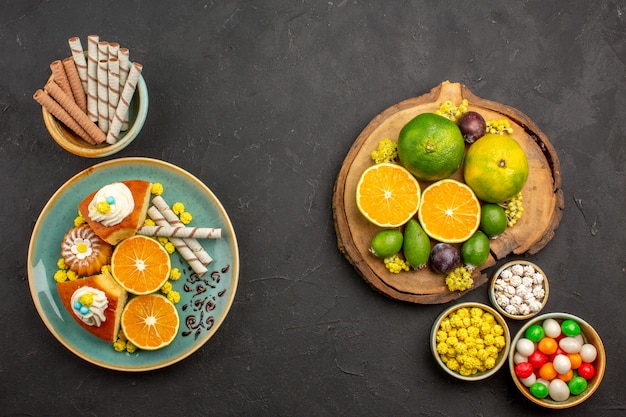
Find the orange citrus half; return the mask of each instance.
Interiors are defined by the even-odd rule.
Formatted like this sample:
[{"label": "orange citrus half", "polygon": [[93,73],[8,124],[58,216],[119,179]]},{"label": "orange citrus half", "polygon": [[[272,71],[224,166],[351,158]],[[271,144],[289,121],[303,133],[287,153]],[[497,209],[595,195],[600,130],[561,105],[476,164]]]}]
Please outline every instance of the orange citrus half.
[{"label": "orange citrus half", "polygon": [[176,337],[179,327],[180,322],[178,313],[174,304],[165,297],[158,294],[147,294],[134,297],[126,304],[121,317],[121,327],[126,338],[137,347],[144,350],[155,350],[169,345]]},{"label": "orange citrus half", "polygon": [[417,213],[420,199],[420,185],[414,176],[407,170],[400,165],[389,163],[380,163],[369,167],[363,172],[358,182],[356,192],[356,203],[361,213],[371,222],[382,227],[397,227],[403,225]]},{"label": "orange citrus half", "polygon": [[479,201],[474,193],[467,185],[452,179],[445,179],[434,183],[427,187],[422,194],[418,217],[421,224],[427,235],[436,240],[446,243],[457,243],[467,241],[476,231],[480,225],[481,210]]},{"label": "orange citrus half", "polygon": [[160,243],[153,238],[137,235],[119,242],[114,250],[111,259],[111,272],[116,281],[128,292],[139,295],[153,292],[159,289],[168,279],[171,268],[170,256]]}]

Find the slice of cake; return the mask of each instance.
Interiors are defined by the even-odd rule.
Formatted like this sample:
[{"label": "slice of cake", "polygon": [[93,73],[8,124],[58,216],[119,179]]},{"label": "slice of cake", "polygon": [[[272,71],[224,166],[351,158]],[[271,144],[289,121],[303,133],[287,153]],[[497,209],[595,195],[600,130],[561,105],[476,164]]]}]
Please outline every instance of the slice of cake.
[{"label": "slice of cake", "polygon": [[61,301],[70,314],[81,327],[102,340],[113,343],[117,339],[122,311],[127,299],[127,292],[115,282],[108,272],[71,281],[57,282],[57,287]]},{"label": "slice of cake", "polygon": [[122,240],[135,235],[137,229],[143,225],[150,200],[151,190],[151,183],[143,180],[126,180],[107,185],[87,196],[78,206],[80,212],[96,235],[113,246]]}]

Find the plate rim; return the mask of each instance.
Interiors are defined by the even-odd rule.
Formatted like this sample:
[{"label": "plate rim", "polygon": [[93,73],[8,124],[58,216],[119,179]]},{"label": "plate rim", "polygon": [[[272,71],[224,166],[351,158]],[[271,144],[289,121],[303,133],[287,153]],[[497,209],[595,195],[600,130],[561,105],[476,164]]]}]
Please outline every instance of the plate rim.
[{"label": "plate rim", "polygon": [[[75,355],[88,362],[103,368],[117,371],[136,372],[150,371],[167,367],[183,360],[198,350],[210,340],[226,319],[234,302],[239,282],[240,261],[238,244],[236,234],[231,220],[221,202],[209,187],[197,177],[186,170],[172,163],[155,158],[143,157],[125,157],[104,161],[90,166],[69,177],[48,199],[41,210],[33,227],[28,246],[27,259],[27,275],[31,299],[42,322],[59,343]],[[33,263],[33,258],[36,241],[36,237],[43,224],[45,215],[60,197],[80,179],[90,176],[97,171],[101,171],[113,166],[122,166],[136,163],[149,165],[156,168],[168,169],[192,180],[194,184],[216,204],[216,208],[222,215],[228,227],[233,259],[230,266],[232,276],[229,294],[221,318],[217,320],[201,340],[179,354],[170,359],[145,364],[135,367],[126,366],[97,359],[87,354],[76,346],[71,344],[63,337],[59,333],[44,311],[36,291]]]}]

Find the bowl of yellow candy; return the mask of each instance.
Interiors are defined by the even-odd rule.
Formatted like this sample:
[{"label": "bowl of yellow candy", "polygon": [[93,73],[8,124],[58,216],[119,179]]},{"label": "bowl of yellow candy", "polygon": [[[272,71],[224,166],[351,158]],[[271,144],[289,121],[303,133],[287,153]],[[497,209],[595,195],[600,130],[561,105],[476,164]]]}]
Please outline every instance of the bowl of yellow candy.
[{"label": "bowl of yellow candy", "polygon": [[461,380],[474,381],[482,380],[494,374],[506,363],[507,355],[511,345],[511,338],[509,329],[503,317],[494,308],[481,303],[468,302],[455,305],[443,311],[435,321],[431,330],[431,350],[435,359],[442,369],[450,375]]}]

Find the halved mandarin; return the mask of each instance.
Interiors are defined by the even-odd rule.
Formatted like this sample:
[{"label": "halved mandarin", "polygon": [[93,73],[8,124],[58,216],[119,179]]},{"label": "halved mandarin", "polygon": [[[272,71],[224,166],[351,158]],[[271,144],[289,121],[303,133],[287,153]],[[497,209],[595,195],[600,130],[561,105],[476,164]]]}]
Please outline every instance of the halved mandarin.
[{"label": "halved mandarin", "polygon": [[452,179],[445,179],[433,183],[424,190],[421,197],[421,202],[418,214],[419,221],[427,235],[436,240],[446,243],[458,243],[466,241],[477,231],[480,224],[481,212],[480,203],[473,191],[465,184]]},{"label": "halved mandarin", "polygon": [[159,294],[147,294],[134,297],[127,303],[121,317],[121,327],[124,334],[129,341],[139,348],[145,350],[155,350],[166,346],[172,343],[176,336],[179,328],[180,319],[178,313],[174,304],[165,297]]},{"label": "halved mandarin", "polygon": [[111,259],[111,272],[116,281],[128,292],[139,295],[151,293],[159,289],[168,279],[171,269],[171,262],[169,254],[157,240],[146,236],[136,235],[119,243],[114,250]]},{"label": "halved mandarin", "polygon": [[356,201],[358,209],[371,222],[382,227],[397,227],[403,225],[417,213],[420,200],[420,186],[416,178],[407,170],[399,165],[391,163],[380,163],[369,167],[363,172],[357,184],[356,193]]}]

